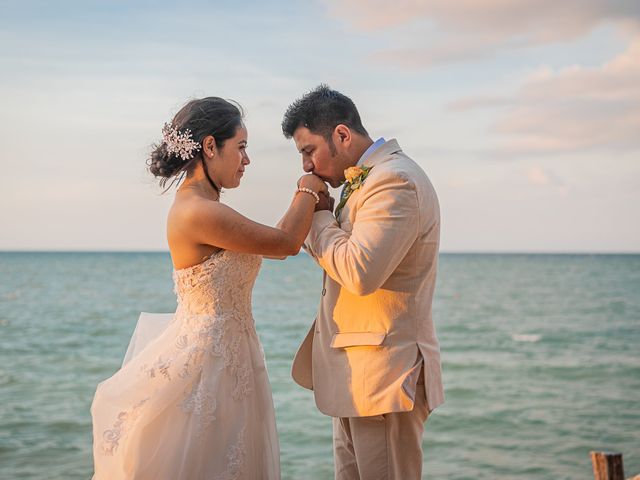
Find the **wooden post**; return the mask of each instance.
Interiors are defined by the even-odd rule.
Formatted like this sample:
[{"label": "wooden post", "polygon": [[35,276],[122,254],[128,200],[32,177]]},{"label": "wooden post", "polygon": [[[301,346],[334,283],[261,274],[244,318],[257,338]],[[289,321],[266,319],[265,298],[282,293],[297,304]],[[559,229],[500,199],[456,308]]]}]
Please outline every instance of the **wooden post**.
[{"label": "wooden post", "polygon": [[621,453],[605,452],[594,452],[590,452],[595,480],[624,480],[623,461]]}]

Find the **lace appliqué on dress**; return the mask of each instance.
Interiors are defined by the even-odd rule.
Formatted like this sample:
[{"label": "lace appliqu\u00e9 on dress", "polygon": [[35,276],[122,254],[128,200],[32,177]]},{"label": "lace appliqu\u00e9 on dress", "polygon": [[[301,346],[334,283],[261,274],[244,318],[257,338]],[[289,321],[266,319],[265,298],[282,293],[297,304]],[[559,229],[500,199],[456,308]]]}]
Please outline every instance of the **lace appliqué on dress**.
[{"label": "lace appliqu\u00e9 on dress", "polygon": [[178,309],[185,312],[184,331],[175,341],[176,350],[182,351],[183,360],[179,374],[184,378],[200,372],[206,352],[223,360],[224,366],[234,379],[235,385],[231,394],[235,400],[241,400],[251,392],[251,366],[241,362],[240,356],[241,343],[247,334],[255,336],[255,327],[251,311],[251,295],[253,284],[261,264],[261,257],[241,254],[227,255],[231,252],[223,250],[198,265],[174,272],[175,292],[178,299]]},{"label": "lace appliqu\u00e9 on dress", "polygon": [[216,420],[215,413],[217,406],[216,398],[210,393],[206,391],[202,383],[198,382],[194,387],[190,393],[186,396],[181,405],[182,410],[187,413],[191,413],[200,417],[196,424],[196,435],[200,436],[211,423]]},{"label": "lace appliqu\u00e9 on dress", "polygon": [[[241,361],[240,351],[243,339],[248,335],[257,337],[251,310],[251,294],[254,282],[261,264],[261,256],[237,254],[222,250],[198,265],[174,271],[174,288],[178,301],[176,316],[180,317],[180,331],[174,343],[174,348],[160,356],[151,364],[144,364],[139,369],[153,382],[170,382],[178,378],[184,379],[194,377],[201,373],[206,353],[221,358],[224,367],[232,377],[234,386],[231,393],[234,400],[242,400],[252,392],[252,367]],[[198,429],[200,434],[215,421],[216,400],[213,392],[209,392],[200,380],[185,392],[181,407],[184,412],[199,416]],[[136,415],[136,411],[148,399],[144,399],[129,412],[121,412],[112,428],[103,432],[103,452],[114,452]]]},{"label": "lace appliqu\u00e9 on dress", "polygon": [[227,454],[227,467],[226,471],[214,477],[214,480],[235,480],[239,479],[243,472],[245,461],[244,429],[239,434],[237,442],[229,447]]},{"label": "lace appliqu\u00e9 on dress", "polygon": [[103,431],[103,437],[102,450],[105,455],[113,455],[117,449],[121,439],[139,415],[139,408],[149,399],[148,397],[138,402],[130,411],[123,411],[118,414],[117,420],[112,427],[113,428]]}]

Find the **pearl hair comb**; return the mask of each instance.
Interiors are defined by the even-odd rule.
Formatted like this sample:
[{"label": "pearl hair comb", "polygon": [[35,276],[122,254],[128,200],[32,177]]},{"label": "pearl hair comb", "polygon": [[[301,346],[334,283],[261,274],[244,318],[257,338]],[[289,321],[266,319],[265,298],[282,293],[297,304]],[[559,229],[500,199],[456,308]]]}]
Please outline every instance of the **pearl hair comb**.
[{"label": "pearl hair comb", "polygon": [[198,142],[194,141],[190,130],[186,129],[181,133],[171,123],[165,123],[165,124],[162,130],[163,136],[163,140],[167,147],[167,151],[171,154],[174,154],[179,157],[184,161],[186,161],[194,157],[196,152],[200,150],[201,146]]}]

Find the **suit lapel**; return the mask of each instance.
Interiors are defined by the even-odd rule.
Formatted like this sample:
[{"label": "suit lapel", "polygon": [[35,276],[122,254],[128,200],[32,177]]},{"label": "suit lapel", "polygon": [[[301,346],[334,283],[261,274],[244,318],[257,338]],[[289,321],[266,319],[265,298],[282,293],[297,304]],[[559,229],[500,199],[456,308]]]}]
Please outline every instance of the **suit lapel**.
[{"label": "suit lapel", "polygon": [[[369,167],[373,167],[377,164],[381,163],[391,158],[392,155],[401,151],[402,151],[396,139],[391,139],[375,150],[370,156],[366,158],[362,165]],[[348,207],[353,198],[357,196],[362,187],[352,193],[336,218],[340,224],[346,219],[344,211],[348,211]],[[340,201],[347,192],[346,186],[345,184],[341,190]],[[366,183],[366,178],[363,185],[363,187]]]}]

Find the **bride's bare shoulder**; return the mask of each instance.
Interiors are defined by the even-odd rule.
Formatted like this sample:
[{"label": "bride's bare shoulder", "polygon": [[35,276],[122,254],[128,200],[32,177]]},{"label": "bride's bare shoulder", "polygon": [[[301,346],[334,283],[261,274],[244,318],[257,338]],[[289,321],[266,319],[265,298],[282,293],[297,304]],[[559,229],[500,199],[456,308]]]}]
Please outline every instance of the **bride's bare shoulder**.
[{"label": "bride's bare shoulder", "polygon": [[214,222],[230,208],[217,201],[193,194],[183,194],[177,195],[169,211],[167,225],[169,229],[176,229],[183,230],[192,227],[202,227],[203,223],[216,223]]}]

